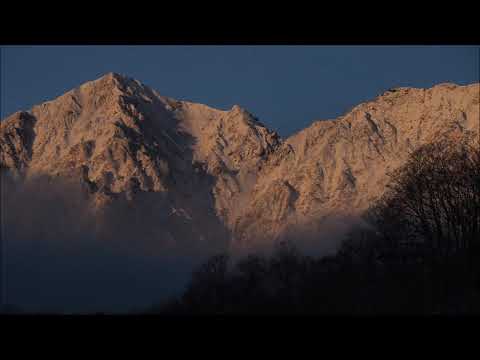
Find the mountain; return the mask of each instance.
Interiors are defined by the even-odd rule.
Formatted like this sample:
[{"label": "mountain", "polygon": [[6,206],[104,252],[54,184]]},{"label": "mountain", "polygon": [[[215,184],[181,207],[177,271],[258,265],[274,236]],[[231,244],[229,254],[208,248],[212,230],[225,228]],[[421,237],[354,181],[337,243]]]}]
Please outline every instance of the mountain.
[{"label": "mountain", "polygon": [[202,241],[218,235],[232,238],[232,244],[238,248],[267,244],[276,239],[303,231],[316,231],[333,218],[358,215],[383,193],[388,179],[386,174],[403,163],[410,151],[441,136],[479,135],[479,84],[464,86],[441,84],[428,89],[403,88],[391,89],[373,100],[359,105],[343,116],[333,120],[316,121],[309,127],[285,139],[267,128],[249,112],[236,105],[226,112],[203,105],[164,97],[138,81],[115,73],[110,73],[97,80],[88,82],[51,101],[35,106],[29,111],[18,112],[2,120],[0,131],[0,166],[18,178],[31,179],[40,175],[79,183],[91,200],[92,209],[100,214],[106,209],[125,203],[135,206],[146,199],[159,199],[161,206],[151,216],[168,229],[172,242],[183,236],[192,236]]},{"label": "mountain", "polygon": [[479,83],[461,87],[453,84],[441,84],[428,89],[404,88],[391,89],[372,100],[357,106],[343,116],[332,120],[316,121],[309,127],[286,139],[259,173],[250,204],[236,225],[235,233],[246,241],[253,234],[264,234],[265,240],[286,233],[290,229],[292,234],[307,229],[309,234],[318,234],[329,222],[334,221],[330,228],[347,228],[348,218],[361,214],[371,203],[382,195],[388,180],[387,174],[402,165],[410,152],[422,145],[444,136],[478,136],[480,124],[479,109]]}]

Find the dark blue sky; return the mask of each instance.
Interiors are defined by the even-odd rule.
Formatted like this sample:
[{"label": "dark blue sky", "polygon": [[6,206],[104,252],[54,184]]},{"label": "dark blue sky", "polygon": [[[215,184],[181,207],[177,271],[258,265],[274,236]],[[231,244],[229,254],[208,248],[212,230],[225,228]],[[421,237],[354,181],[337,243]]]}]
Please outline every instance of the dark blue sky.
[{"label": "dark blue sky", "polygon": [[466,84],[479,81],[479,47],[401,46],[353,46],[140,46],[100,46],[60,47],[12,47],[2,48],[2,100],[1,117],[51,99],[87,81],[112,71],[131,76],[156,89],[161,95],[202,103],[222,109],[229,109],[235,104],[245,107],[267,125],[284,136],[309,125],[312,121],[337,117],[359,103],[371,99],[389,88],[401,86],[428,87],[438,83],[447,82]]}]

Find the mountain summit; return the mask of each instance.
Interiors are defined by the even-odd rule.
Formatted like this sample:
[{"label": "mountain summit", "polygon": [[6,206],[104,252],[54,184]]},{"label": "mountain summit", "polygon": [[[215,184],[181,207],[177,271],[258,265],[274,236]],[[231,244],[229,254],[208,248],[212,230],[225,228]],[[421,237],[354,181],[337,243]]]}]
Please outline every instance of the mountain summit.
[{"label": "mountain summit", "polygon": [[329,219],[337,215],[358,215],[383,193],[387,182],[387,173],[402,165],[410,151],[441,136],[479,135],[479,84],[464,86],[441,84],[428,89],[404,88],[391,89],[373,100],[359,105],[346,114],[334,120],[319,121],[286,139],[281,139],[275,132],[268,129],[246,110],[236,105],[226,112],[203,105],[165,97],[138,81],[115,73],[110,73],[94,81],[88,82],[51,101],[35,106],[31,110],[18,112],[2,120],[0,131],[0,167],[25,180],[40,175],[79,182],[91,199],[92,208],[97,210],[113,206],[122,200],[135,205],[138,198],[152,193],[163,194],[166,200],[162,212],[182,220],[183,226],[195,228],[194,235],[205,240],[213,226],[223,226],[236,246],[255,246],[254,242],[265,243],[305,229],[316,230]]}]

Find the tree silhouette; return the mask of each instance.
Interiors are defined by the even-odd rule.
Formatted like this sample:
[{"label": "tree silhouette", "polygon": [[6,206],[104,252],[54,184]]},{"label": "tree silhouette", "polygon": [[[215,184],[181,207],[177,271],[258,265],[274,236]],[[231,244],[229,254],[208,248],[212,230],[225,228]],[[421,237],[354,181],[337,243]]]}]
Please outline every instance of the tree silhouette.
[{"label": "tree silhouette", "polygon": [[251,254],[234,262],[225,254],[214,256],[196,270],[183,297],[171,301],[163,306],[163,313],[205,314],[387,314],[476,313],[480,311],[479,265],[480,219],[480,152],[478,142],[468,138],[457,140],[442,140],[423,146],[412,153],[404,166],[390,174],[390,182],[385,193],[366,213],[367,226],[353,228],[336,255],[313,258],[302,254],[292,242],[279,242],[270,256]]}]

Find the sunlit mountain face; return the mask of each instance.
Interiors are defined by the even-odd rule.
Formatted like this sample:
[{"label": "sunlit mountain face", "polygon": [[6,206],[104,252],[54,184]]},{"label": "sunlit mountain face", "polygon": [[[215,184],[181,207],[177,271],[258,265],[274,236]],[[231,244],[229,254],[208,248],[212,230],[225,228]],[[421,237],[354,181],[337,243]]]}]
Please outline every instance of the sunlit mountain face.
[{"label": "sunlit mountain face", "polygon": [[122,311],[147,306],[158,299],[182,290],[193,267],[214,254],[228,252],[237,256],[253,251],[270,251],[277,242],[288,240],[312,254],[333,254],[351,227],[362,222],[362,213],[385,192],[389,173],[403,165],[412,151],[437,139],[479,136],[479,83],[463,86],[447,83],[428,88],[394,88],[334,119],[321,120],[287,138],[282,138],[247,110],[235,105],[229,110],[220,110],[201,104],[167,98],[137,80],[113,72],[27,110],[18,112],[2,120],[0,134],[4,227],[8,302],[39,311]]}]

